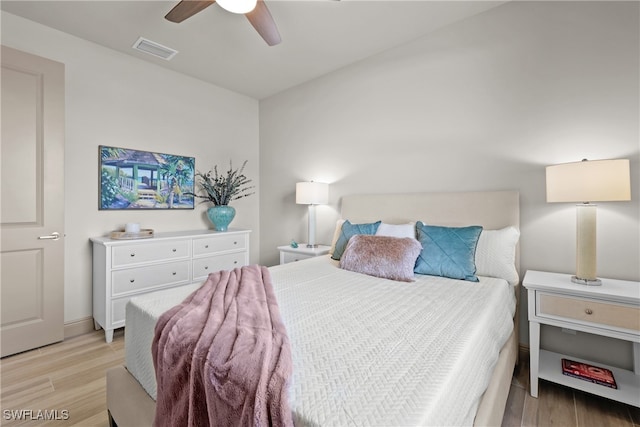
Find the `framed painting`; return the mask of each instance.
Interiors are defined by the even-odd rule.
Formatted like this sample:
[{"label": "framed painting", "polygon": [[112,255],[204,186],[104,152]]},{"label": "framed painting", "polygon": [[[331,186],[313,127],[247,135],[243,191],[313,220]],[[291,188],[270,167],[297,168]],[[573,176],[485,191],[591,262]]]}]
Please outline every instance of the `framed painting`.
[{"label": "framed painting", "polygon": [[99,146],[99,171],[100,175],[99,198],[99,210],[162,209],[194,209],[194,188],[195,158],[123,148],[106,146]]}]

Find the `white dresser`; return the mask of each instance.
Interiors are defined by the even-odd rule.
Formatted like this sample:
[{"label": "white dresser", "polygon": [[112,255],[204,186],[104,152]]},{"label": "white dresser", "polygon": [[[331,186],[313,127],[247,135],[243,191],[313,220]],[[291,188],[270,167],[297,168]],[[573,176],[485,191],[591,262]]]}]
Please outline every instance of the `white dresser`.
[{"label": "white dresser", "polygon": [[96,329],[102,327],[105,331],[106,342],[112,342],[114,329],[125,326],[125,306],[131,297],[141,295],[161,289],[171,288],[206,280],[208,274],[216,271],[231,269],[249,264],[249,230],[231,229],[223,233],[210,230],[158,233],[152,238],[136,240],[116,240],[106,237],[91,238],[93,245],[93,316]]}]

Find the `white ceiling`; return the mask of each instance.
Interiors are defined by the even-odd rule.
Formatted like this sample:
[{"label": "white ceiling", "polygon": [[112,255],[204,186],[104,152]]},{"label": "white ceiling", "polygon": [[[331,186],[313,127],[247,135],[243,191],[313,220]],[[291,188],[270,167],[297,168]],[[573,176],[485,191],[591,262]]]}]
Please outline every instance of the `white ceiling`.
[{"label": "white ceiling", "polygon": [[[344,0],[266,0],[267,5],[277,25],[283,42],[271,48],[263,41],[243,15],[233,15],[215,4],[179,24],[166,21],[163,16],[179,1],[4,1],[0,3],[2,10],[159,65],[258,99],[264,98],[380,52],[415,39],[444,26],[500,5],[506,1],[433,1],[425,0],[403,1],[398,0],[376,1]],[[130,47],[140,36],[180,51],[170,62],[134,50]]]}]

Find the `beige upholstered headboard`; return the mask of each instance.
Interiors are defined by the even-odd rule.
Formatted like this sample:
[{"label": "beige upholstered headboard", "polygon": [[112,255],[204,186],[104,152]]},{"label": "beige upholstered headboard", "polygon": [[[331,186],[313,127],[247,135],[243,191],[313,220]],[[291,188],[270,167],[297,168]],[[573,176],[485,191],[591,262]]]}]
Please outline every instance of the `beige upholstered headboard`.
[{"label": "beige upholstered headboard", "polygon": [[[341,217],[355,223],[370,222],[381,220],[385,222],[398,224],[418,220],[431,225],[455,226],[481,225],[486,229],[498,229],[511,225],[519,229],[520,220],[519,207],[519,191],[489,191],[485,192],[446,192],[391,194],[365,194],[342,196]],[[516,251],[516,267],[519,272],[519,251]]]}]

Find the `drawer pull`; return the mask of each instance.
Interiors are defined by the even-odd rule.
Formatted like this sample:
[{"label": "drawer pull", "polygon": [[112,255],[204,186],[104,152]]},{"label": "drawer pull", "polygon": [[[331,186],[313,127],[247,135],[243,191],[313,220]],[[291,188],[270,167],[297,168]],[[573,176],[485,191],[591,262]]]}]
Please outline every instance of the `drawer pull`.
[{"label": "drawer pull", "polygon": [[172,272],[172,274],[174,277],[177,273],[176,272]]},{"label": "drawer pull", "polygon": [[235,262],[234,260],[234,264],[237,264],[238,263],[237,259]]},{"label": "drawer pull", "polygon": [[209,245],[206,245],[204,246],[206,250],[207,249],[209,248]]},{"label": "drawer pull", "polygon": [[176,252],[176,251],[175,247],[173,250],[172,248],[172,252]]},{"label": "drawer pull", "polygon": [[586,314],[589,315],[593,314],[593,312],[590,308],[586,308],[585,311]]},{"label": "drawer pull", "polygon": [[131,253],[130,256],[133,257],[135,256],[135,253]]},{"label": "drawer pull", "polygon": [[237,241],[234,241],[234,245],[237,245]]},{"label": "drawer pull", "polygon": [[207,270],[208,270],[208,266],[205,266],[204,269]]},{"label": "drawer pull", "polygon": [[135,281],[135,279],[130,279],[130,283],[134,283]]}]

